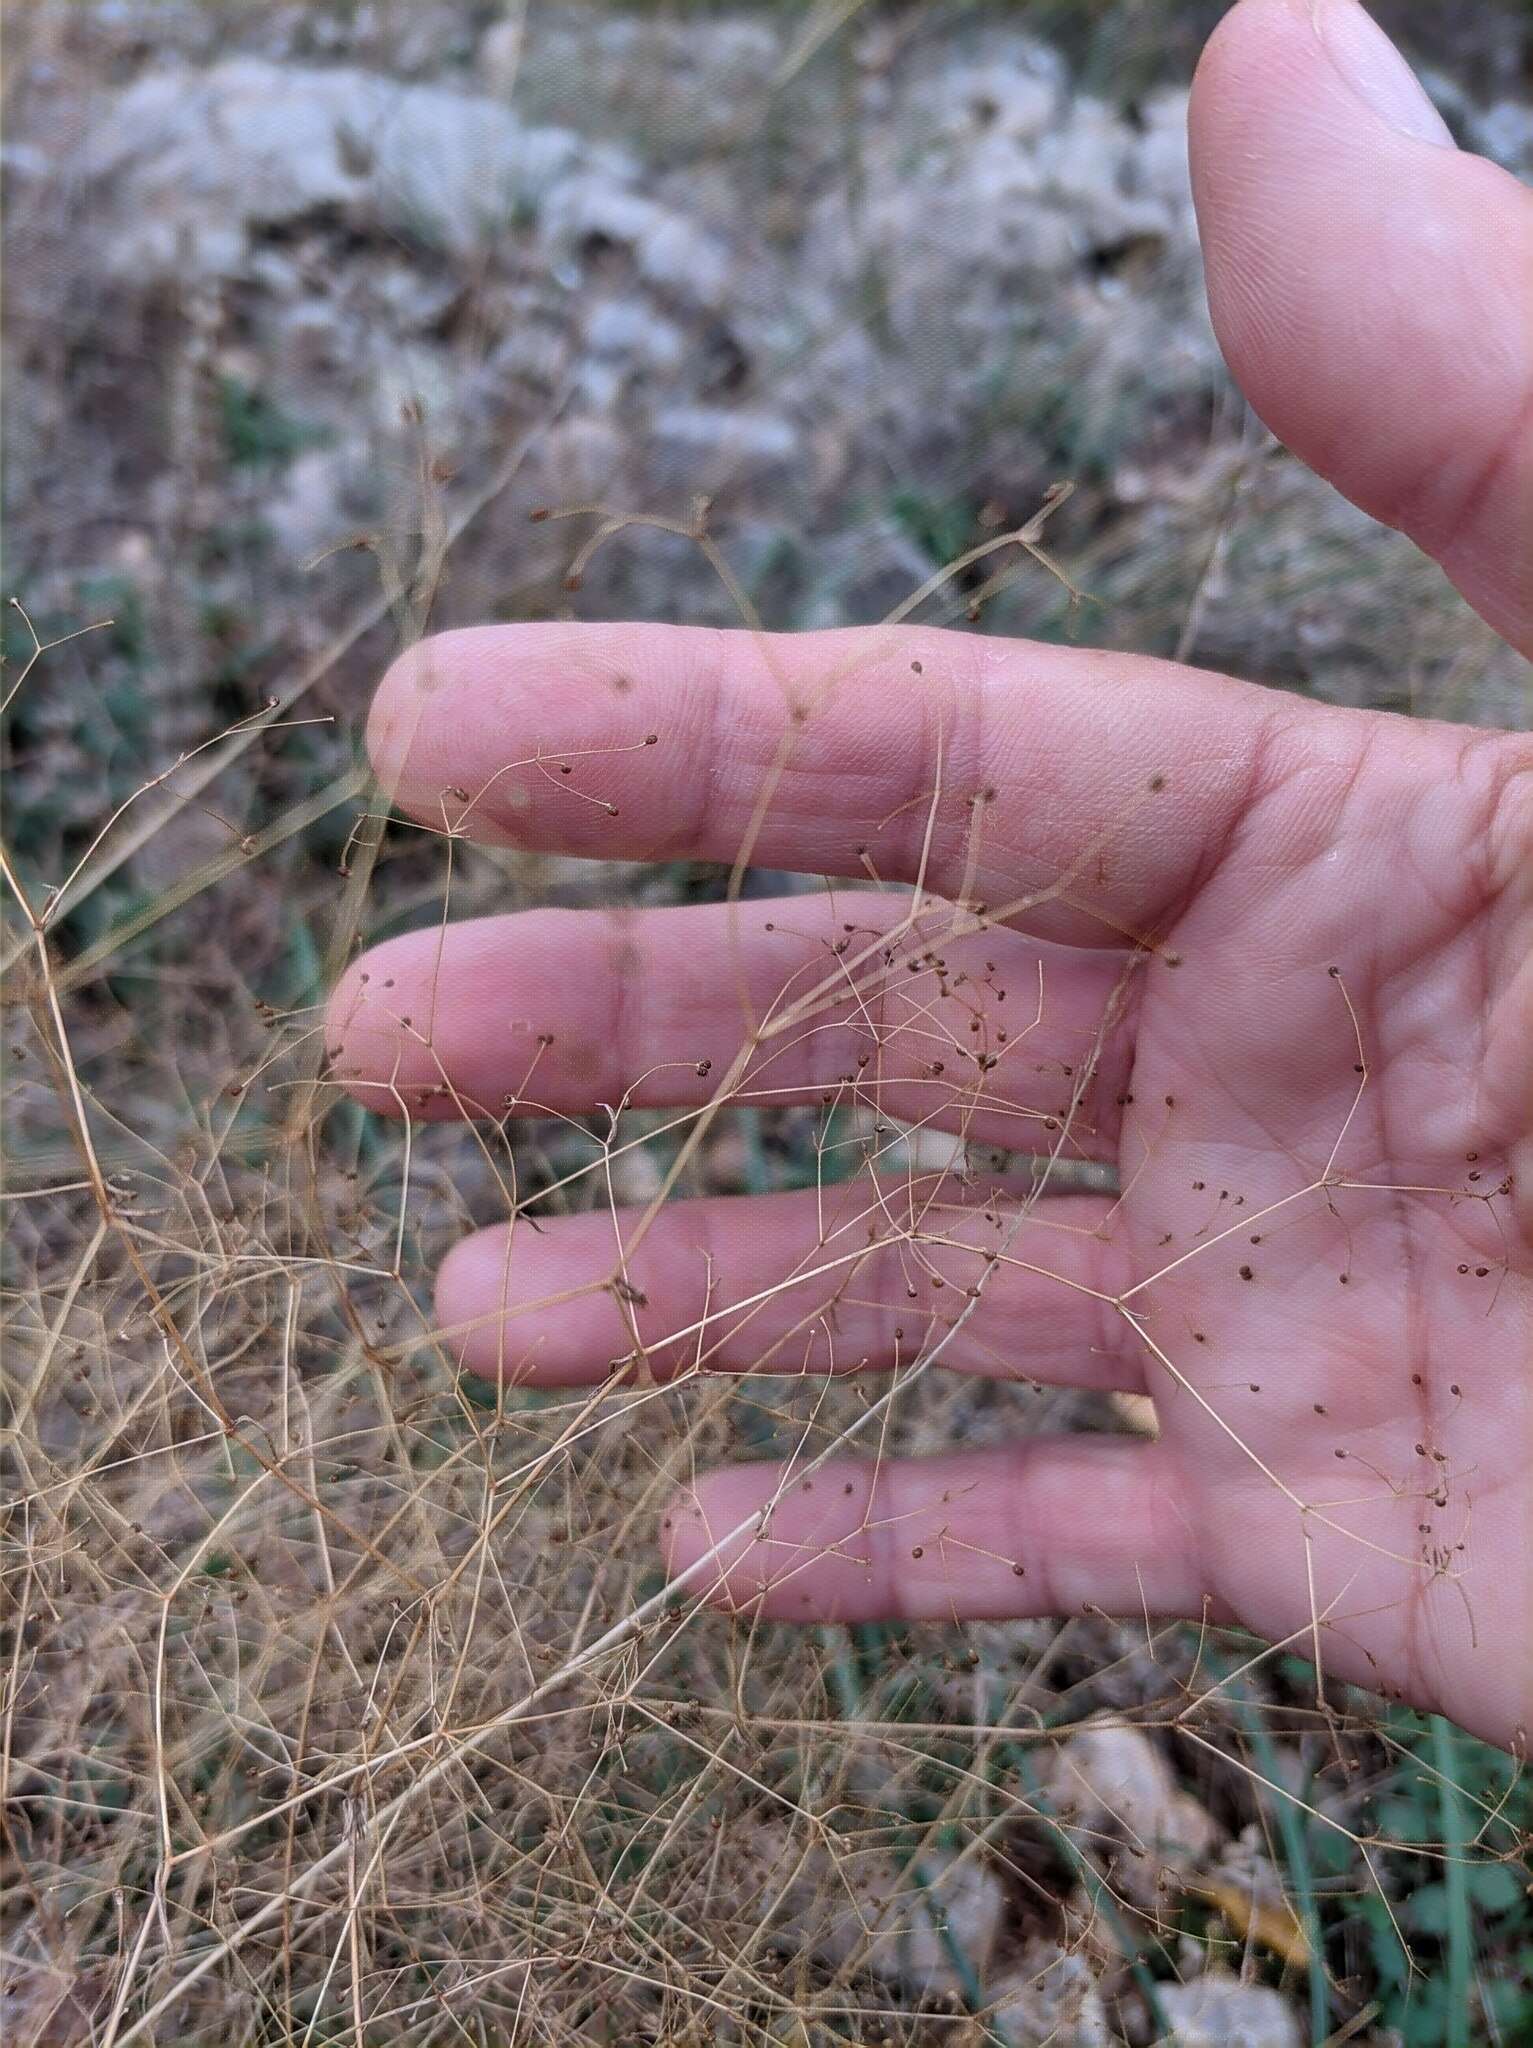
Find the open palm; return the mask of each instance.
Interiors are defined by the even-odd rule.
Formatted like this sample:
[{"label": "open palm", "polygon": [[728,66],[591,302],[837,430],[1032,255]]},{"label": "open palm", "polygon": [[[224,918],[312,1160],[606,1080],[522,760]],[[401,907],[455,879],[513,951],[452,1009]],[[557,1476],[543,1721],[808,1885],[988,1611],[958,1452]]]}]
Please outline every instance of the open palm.
[{"label": "open palm", "polygon": [[[1533,1711],[1533,754],[1528,739],[1325,708],[1170,664],[907,628],[776,637],[645,626],[545,625],[443,635],[395,666],[378,694],[368,738],[382,779],[409,813],[480,838],[601,857],[738,859],[863,882],[781,900],[631,913],[539,911],[414,935],[373,950],[335,992],[328,1034],[337,1074],[373,1106],[440,1117],[805,1100],[868,1110],[876,1171],[791,1195],[669,1204],[479,1232],[450,1255],[437,1288],[440,1322],[469,1367],[549,1384],[596,1383],[625,1358],[675,1370],[957,1370],[1151,1393],[1159,1439],[1055,1436],[904,1462],[876,1458],[876,1436],[794,1473],[742,1465],[709,1476],[667,1519],[672,1564],[724,1598],[794,1617],[1112,1611],[1230,1618],[1312,1656],[1322,1672],[1391,1690],[1514,1745]],[[1518,648],[1533,649],[1533,349],[1526,313],[1533,199],[1505,175],[1436,138],[1353,0],[1243,0],[1210,46],[1194,97],[1195,170],[1215,318],[1233,367],[1272,428],[1372,512],[1410,530]],[[984,1177],[987,1146],[1118,1165],[1114,1199]],[[911,1131],[955,1133],[953,1171],[909,1164]]]}]

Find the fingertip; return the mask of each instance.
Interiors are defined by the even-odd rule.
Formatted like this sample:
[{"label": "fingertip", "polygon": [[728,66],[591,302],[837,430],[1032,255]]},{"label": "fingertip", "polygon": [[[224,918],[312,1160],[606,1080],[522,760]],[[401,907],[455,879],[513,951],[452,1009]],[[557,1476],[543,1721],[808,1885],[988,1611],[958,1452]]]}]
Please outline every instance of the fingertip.
[{"label": "fingertip", "polygon": [[1227,107],[1227,92],[1274,62],[1286,63],[1299,48],[1299,33],[1312,34],[1313,22],[1309,0],[1235,0],[1209,34],[1194,71],[1188,117],[1195,149],[1211,120],[1218,120]]},{"label": "fingertip", "polygon": [[432,635],[401,651],[386,669],[375,690],[366,721],[365,745],[381,793],[402,811],[427,823],[441,824],[468,799],[465,791],[460,797],[451,785],[461,769],[465,735],[476,732],[488,709],[493,716],[496,679],[513,657],[517,637],[530,631],[523,627],[464,627]]},{"label": "fingertip", "polygon": [[[460,1367],[477,1377],[545,1387],[600,1385],[633,1353],[630,1311],[620,1308],[611,1283],[611,1216],[593,1211],[559,1219],[543,1232],[529,1216],[469,1233],[450,1249],[439,1265],[434,1288],[434,1318],[441,1342]],[[650,1359],[659,1377],[667,1374],[665,1361]]]},{"label": "fingertip", "polygon": [[323,1030],[324,1049],[331,1079],[367,1107],[384,1114],[396,1116],[427,1105],[406,1102],[402,1090],[419,1085],[419,1076],[407,1072],[406,1051],[417,1022],[411,1013],[412,991],[402,971],[408,959],[408,941],[392,940],[365,951],[346,967],[326,1001]]},{"label": "fingertip", "polygon": [[1456,147],[1409,66],[1357,0],[1239,0],[1211,37],[1195,80],[1189,116],[1190,160],[1213,326],[1228,364],[1256,413],[1286,447],[1373,517],[1403,530],[1441,563],[1459,589],[1515,646],[1533,645],[1533,557],[1525,544],[1533,485],[1533,444],[1527,428],[1533,345],[1527,275],[1533,248],[1533,196],[1499,166]]},{"label": "fingertip", "polygon": [[868,1605],[862,1592],[872,1563],[865,1534],[876,1472],[875,1466],[855,1460],[836,1461],[813,1473],[796,1475],[771,1460],[745,1462],[700,1475],[675,1496],[662,1515],[661,1541],[669,1577],[684,1582],[689,1593],[727,1611],[794,1620],[835,1620],[846,1605],[851,1587],[851,1608]]},{"label": "fingertip", "polygon": [[480,1229],[461,1239],[445,1254],[436,1272],[433,1295],[434,1320],[448,1354],[460,1368],[478,1378],[493,1379],[500,1375],[503,1348],[501,1311],[505,1296],[506,1254],[495,1241],[505,1242],[505,1233]]},{"label": "fingertip", "polygon": [[1309,0],[1315,32],[1326,56],[1356,100],[1401,137],[1451,151],[1457,148],[1452,132],[1402,53],[1359,0]]},{"label": "fingertip", "polygon": [[375,1051],[378,1032],[372,1014],[375,964],[371,953],[362,953],[345,968],[326,999],[322,1032],[324,1051],[331,1079],[366,1100],[365,1084],[370,1075],[369,1053]]},{"label": "fingertip", "polygon": [[1224,119],[1241,126],[1249,116],[1261,121],[1275,111],[1303,111],[1288,106],[1288,95],[1298,87],[1308,108],[1343,126],[1360,115],[1377,119],[1397,137],[1455,151],[1454,136],[1407,61],[1360,0],[1237,0],[1212,31],[1195,72],[1189,116],[1194,151]]},{"label": "fingertip", "polygon": [[[710,1547],[707,1535],[707,1483],[705,1479],[675,1492],[662,1509],[659,1542],[666,1575],[672,1581],[689,1581],[697,1572],[698,1561]],[[702,1593],[709,1589],[700,1585],[692,1590]]]},{"label": "fingertip", "polygon": [[674,1582],[681,1582],[692,1595],[733,1613],[756,1608],[771,1584],[764,1545],[755,1540],[754,1524],[780,1475],[780,1467],[766,1463],[748,1463],[704,1474],[676,1493],[663,1511],[660,1538],[667,1575]]},{"label": "fingertip", "polygon": [[[442,691],[452,664],[452,634],[441,634],[413,645],[396,656],[376,686],[366,720],[365,746],[382,795],[408,813],[416,814],[412,760],[420,752],[423,714],[430,699]],[[428,720],[424,736],[429,737],[431,726]]]}]

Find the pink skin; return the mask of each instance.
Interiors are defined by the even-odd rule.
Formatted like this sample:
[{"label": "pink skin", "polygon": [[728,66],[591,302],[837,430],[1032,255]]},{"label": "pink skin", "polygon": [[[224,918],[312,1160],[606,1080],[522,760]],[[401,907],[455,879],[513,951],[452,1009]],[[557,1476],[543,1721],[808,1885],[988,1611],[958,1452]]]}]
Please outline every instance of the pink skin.
[{"label": "pink skin", "polygon": [[[728,1078],[751,1016],[772,1028],[736,1088],[753,1100],[817,1100],[855,1085],[897,1119],[927,1120],[966,1087],[975,1137],[1119,1160],[1118,1203],[1045,1194],[1019,1222],[1014,1199],[932,1178],[620,1215],[631,1299],[619,1304],[610,1215],[481,1233],[452,1252],[438,1281],[439,1319],[470,1368],[556,1384],[594,1383],[639,1334],[659,1370],[884,1368],[949,1329],[939,1367],[1150,1391],[1160,1439],[1046,1437],[901,1464],[839,1457],[807,1478],[746,1464],[709,1475],[665,1517],[670,1560],[720,1601],[796,1618],[1121,1612],[1229,1618],[1516,1749],[1533,1706],[1533,740],[1333,709],[1163,662],[902,628],[769,637],[642,625],[542,625],[450,633],[410,653],[383,680],[368,731],[375,764],[405,812],[508,844],[624,859],[700,855],[924,886],[918,926],[893,892],[627,914],[536,912],[394,941],[359,961],[331,1002],[334,1068],[373,1107],[431,1114],[590,1111],[599,1103],[702,1104]],[[1219,338],[1256,409],[1289,445],[1373,514],[1412,533],[1516,648],[1533,655],[1533,194],[1431,136],[1426,115],[1393,125],[1349,86],[1334,52],[1380,47],[1353,0],[1240,0],[1208,46],[1193,93],[1193,169]],[[961,936],[934,896],[1015,908],[1009,927]],[[987,1037],[968,1033],[980,982]],[[921,1231],[914,1302],[907,1234]],[[997,1054],[980,1079],[964,1048]],[[765,1532],[736,1533],[772,1501]]]}]

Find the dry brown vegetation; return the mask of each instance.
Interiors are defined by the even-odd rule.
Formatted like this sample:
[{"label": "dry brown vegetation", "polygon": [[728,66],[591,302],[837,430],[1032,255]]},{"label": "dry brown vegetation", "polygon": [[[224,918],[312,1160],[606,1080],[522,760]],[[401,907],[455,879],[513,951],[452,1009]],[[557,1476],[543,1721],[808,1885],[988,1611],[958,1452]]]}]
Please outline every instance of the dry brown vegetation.
[{"label": "dry brown vegetation", "polygon": [[[797,1483],[849,1441],[883,1454],[996,1435],[1021,1399],[1030,1425],[1154,1426],[1132,1405],[936,1372],[1041,1190],[1069,1179],[1073,1118],[1093,1078],[1001,1152],[988,1074],[1007,1044],[993,976],[941,989],[992,1051],[938,1089],[929,1118],[887,1111],[884,1074],[956,1027],[914,999],[879,1034],[879,1064],[796,1108],[754,1109],[761,1066],[845,1005],[845,986],[963,950],[966,913],[922,900],[813,983],[788,986],[704,1111],[452,1126],[365,1119],[327,1083],[314,1003],[274,1004],[244,982],[239,932],[209,914],[227,873],[258,877],[262,849],[304,827],[312,805],[243,836],[92,947],[53,942],[124,848],[217,789],[208,769],[283,743],[298,705],[216,735],[151,778],[44,892],[9,865],[8,1290],[10,1644],[4,1762],[11,1913],[7,2007],[16,2040],[1078,2041],[1165,2033],[1170,1992],[1192,1970],[1295,1983],[1319,2037],[1351,2016],[1368,2039],[1385,1943],[1409,1956],[1415,1893],[1511,1876],[1521,1789],[1442,1730],[1423,1779],[1414,1724],[1358,1698],[1328,1722],[1303,1667],[1225,1633],[1109,1621],[795,1630],[700,1609],[707,1568],[667,1591],[656,1564],[655,1527],[679,1484],[744,1447],[791,1456]],[[424,1279],[466,1221],[659,1203],[672,1190],[817,1184],[828,1217],[812,1262],[779,1283],[809,1304],[743,1378],[710,1369],[721,1347],[738,1359],[754,1310],[640,1348],[595,1388],[544,1394],[466,1379],[430,1326]],[[379,873],[395,862],[416,918],[538,890],[536,860],[469,849],[460,818],[399,836],[352,779],[325,951],[301,977],[314,995],[351,951]],[[825,1268],[845,1305],[899,1267],[907,1280],[953,1276],[955,1306],[928,1312],[893,1376],[814,1381],[795,1360],[826,1332]],[[106,625],[67,645],[33,643],[9,689],[44,694]],[[127,940],[165,919],[145,971]],[[954,1267],[983,1216],[995,1247]],[[1412,1850],[1399,1814],[1417,1799],[1422,1841]],[[1457,1877],[1437,1875],[1451,1813]],[[190,918],[196,944],[177,949],[171,913]]]},{"label": "dry brown vegetation", "polygon": [[[654,1539],[667,1503],[695,1470],[747,1454],[793,1456],[798,1479],[847,1442],[891,1455],[1034,1428],[1150,1429],[1142,1405],[940,1371],[967,1309],[929,1315],[896,1373],[811,1380],[775,1342],[746,1371],[714,1372],[707,1327],[673,1333],[668,1376],[634,1356],[597,1386],[551,1393],[469,1379],[431,1325],[429,1274],[470,1223],[652,1205],[667,1195],[818,1187],[847,1239],[845,1295],[879,1268],[982,1287],[963,1257],[977,1211],[1009,1252],[1041,1191],[1095,1183],[1071,1143],[1090,1068],[1014,1137],[984,1118],[986,1079],[946,1077],[925,1117],[891,1112],[878,1070],[763,1110],[750,1063],[723,1074],[707,1109],[447,1124],[368,1118],[326,1078],[322,997],[363,937],[494,907],[738,897],[750,868],[600,869],[468,845],[459,809],[434,833],[391,823],[352,746],[364,675],[429,629],[462,542],[517,483],[524,446],[461,495],[413,411],[395,521],[360,535],[347,597],[285,638],[214,692],[184,689],[220,628],[197,618],[166,662],[113,603],[12,607],[3,697],[11,755],[5,866],[4,1685],[0,1745],[4,2037],[19,2044],[750,2043],[1145,2043],[1175,2034],[1185,1986],[1238,1980],[1278,1990],[1314,2043],[1485,2040],[1518,2041],[1533,2024],[1527,1789],[1511,1764],[1448,1730],[1343,1690],[1322,1715],[1307,1665],[1234,1634],[1082,1613],[1062,1622],[784,1627],[706,1608],[706,1574],[667,1590]],[[1036,579],[1089,580],[1072,549],[1053,561],[1040,519],[954,550],[908,608],[959,625]],[[898,968],[984,929],[922,904],[824,982],[786,985],[754,1054],[808,1034],[883,947]],[[582,508],[564,556],[571,610],[592,549],[660,525],[754,621],[703,507]],[[997,1059],[1043,996],[1015,988],[1005,1023],[980,975],[952,999]],[[1172,640],[1196,639],[1203,587],[1194,573]],[[914,1007],[885,1043],[894,1061],[931,1023]],[[1188,553],[1211,570],[1228,530],[1206,522]],[[1422,609],[1434,646],[1462,628]]]}]

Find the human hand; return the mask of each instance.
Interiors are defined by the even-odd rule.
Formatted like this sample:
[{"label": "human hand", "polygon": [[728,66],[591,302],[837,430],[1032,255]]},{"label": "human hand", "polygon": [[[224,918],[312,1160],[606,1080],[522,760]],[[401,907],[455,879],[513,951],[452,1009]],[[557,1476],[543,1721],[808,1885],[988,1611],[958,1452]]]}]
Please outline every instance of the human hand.
[{"label": "human hand", "polygon": [[[639,1345],[656,1371],[910,1369],[958,1370],[1151,1393],[1159,1440],[1057,1435],[904,1463],[844,1455],[793,1474],[746,1464],[709,1475],[666,1518],[671,1567],[724,1600],[795,1618],[1012,1616],[1100,1609],[1233,1620],[1316,1658],[1322,1670],[1445,1712],[1486,1738],[1519,1747],[1533,1711],[1533,740],[1321,706],[1161,661],[902,627],[772,637],[653,626],[550,624],[444,634],[396,662],[375,698],[368,740],[382,783],[411,816],[496,843],[607,858],[739,860],[889,885],[692,909],[528,912],[390,940],[348,972],[329,1010],[333,1072],[371,1106],[425,1116],[589,1113],[618,1102],[702,1112],[713,1101],[862,1102],[890,1132],[931,1124],[985,1143],[1117,1162],[1118,1198],[1021,1194],[962,1175],[870,1174],[816,1191],[520,1223],[470,1236],[444,1262],[436,1299],[445,1345],[471,1369],[542,1385],[598,1383]],[[1217,331],[1236,375],[1272,430],[1370,513],[1409,532],[1515,647],[1533,651],[1533,194],[1458,150],[1355,0],[1240,0],[1204,54],[1192,105],[1195,185]]]}]

